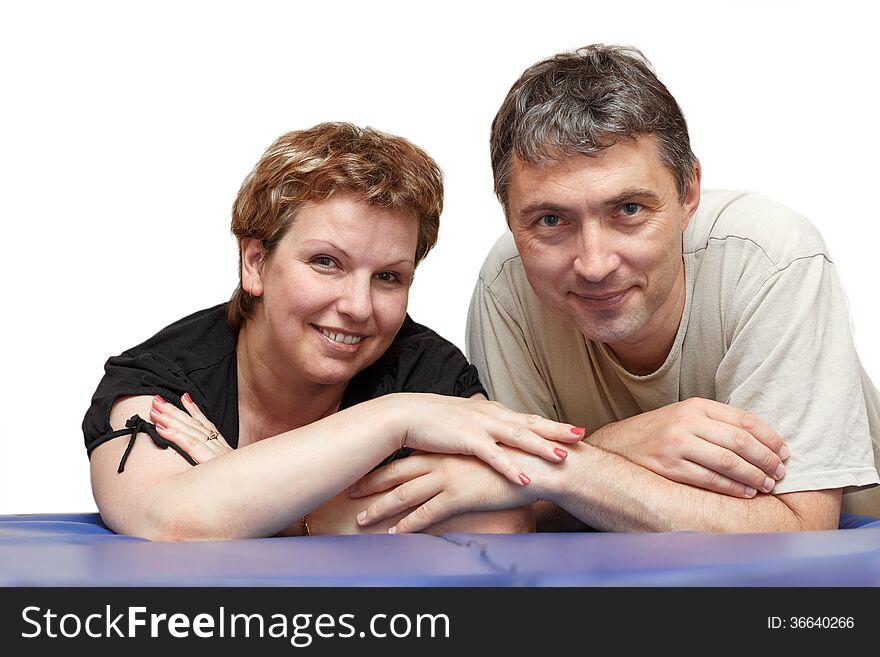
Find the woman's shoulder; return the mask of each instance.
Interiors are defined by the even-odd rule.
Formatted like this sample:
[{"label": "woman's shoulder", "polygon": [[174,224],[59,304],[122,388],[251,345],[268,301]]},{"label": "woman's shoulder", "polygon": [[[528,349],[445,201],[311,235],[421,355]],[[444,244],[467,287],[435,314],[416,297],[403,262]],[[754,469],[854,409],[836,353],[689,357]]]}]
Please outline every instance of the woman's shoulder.
[{"label": "woman's shoulder", "polygon": [[394,392],[424,392],[460,396],[470,396],[478,392],[485,392],[481,385],[475,368],[469,364],[463,353],[457,346],[428,327],[416,322],[407,314],[403,324],[389,348],[377,361],[357,375],[347,391],[347,400],[354,403]]},{"label": "woman's shoulder", "polygon": [[415,321],[407,314],[401,327],[383,359],[390,363],[403,361],[407,362],[432,363],[452,362],[466,364],[465,356],[456,345],[428,327]]},{"label": "woman's shoulder", "polygon": [[174,363],[183,370],[190,370],[206,368],[234,354],[237,337],[237,332],[229,326],[226,320],[226,304],[219,305],[198,311],[176,321],[162,329],[143,342],[123,352],[120,358],[136,357],[148,354]]},{"label": "woman's shoulder", "polygon": [[[108,359],[104,367],[105,373],[98,385],[83,421],[83,432],[88,453],[111,436],[110,414],[113,405],[119,397],[161,395],[174,403],[186,392],[191,393],[219,427],[235,415],[234,377],[228,376],[235,368],[234,358],[237,333],[226,322],[225,303],[187,316],[167,326],[142,343]],[[234,441],[237,437],[237,419],[230,419],[231,426],[223,426],[224,436]],[[233,411],[225,411],[231,405]]]}]

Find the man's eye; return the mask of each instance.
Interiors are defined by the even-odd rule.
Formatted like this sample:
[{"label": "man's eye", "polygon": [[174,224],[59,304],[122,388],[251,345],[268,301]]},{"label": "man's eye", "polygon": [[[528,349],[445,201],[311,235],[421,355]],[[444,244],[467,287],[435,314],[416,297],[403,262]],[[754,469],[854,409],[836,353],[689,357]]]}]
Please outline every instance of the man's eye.
[{"label": "man's eye", "polygon": [[631,216],[637,214],[641,207],[638,203],[628,203],[623,205],[621,209],[622,213],[627,216]]},{"label": "man's eye", "polygon": [[556,215],[544,215],[539,219],[538,224],[548,227],[554,227],[558,225],[562,220]]}]

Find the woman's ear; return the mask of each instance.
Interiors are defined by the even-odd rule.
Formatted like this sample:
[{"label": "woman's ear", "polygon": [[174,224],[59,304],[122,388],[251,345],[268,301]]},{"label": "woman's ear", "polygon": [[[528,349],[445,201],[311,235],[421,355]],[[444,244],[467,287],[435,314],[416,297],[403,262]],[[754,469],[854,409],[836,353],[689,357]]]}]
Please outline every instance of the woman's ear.
[{"label": "woman's ear", "polygon": [[242,287],[244,291],[255,297],[260,297],[263,293],[263,283],[262,278],[265,255],[261,240],[254,238],[243,238],[240,244]]}]

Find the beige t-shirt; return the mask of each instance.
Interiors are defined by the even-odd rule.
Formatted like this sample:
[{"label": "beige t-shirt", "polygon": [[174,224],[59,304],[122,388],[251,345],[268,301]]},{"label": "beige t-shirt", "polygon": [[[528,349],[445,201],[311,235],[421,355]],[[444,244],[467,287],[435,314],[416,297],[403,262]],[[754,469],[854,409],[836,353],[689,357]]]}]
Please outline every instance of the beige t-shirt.
[{"label": "beige t-shirt", "polygon": [[643,377],[627,372],[606,345],[587,340],[573,325],[549,311],[530,288],[510,232],[501,237],[485,260],[471,303],[467,328],[468,353],[491,397],[518,411],[532,412],[587,428],[589,433],[608,423],[692,397],[713,399],[757,413],[782,435],[790,449],[786,476],[775,486],[774,493],[860,486],[879,483],[872,443],[880,461],[880,396],[861,366],[854,347],[845,295],[821,235],[806,219],[762,196],[743,192],[706,191],[683,237],[686,303],[673,347],[660,369]]}]

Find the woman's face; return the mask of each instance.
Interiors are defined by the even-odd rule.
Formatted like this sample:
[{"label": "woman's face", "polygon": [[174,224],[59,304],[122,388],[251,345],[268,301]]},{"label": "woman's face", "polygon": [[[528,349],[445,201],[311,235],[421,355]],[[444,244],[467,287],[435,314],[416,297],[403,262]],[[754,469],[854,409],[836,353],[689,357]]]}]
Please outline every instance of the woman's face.
[{"label": "woman's face", "polygon": [[358,195],[336,192],[325,200],[304,205],[288,231],[255,275],[259,288],[251,290],[263,297],[253,318],[263,325],[270,357],[277,355],[285,368],[292,368],[283,375],[298,375],[313,383],[324,385],[343,384],[376,360],[386,351],[404,320],[413,273],[418,233],[418,221],[411,215],[367,204]]}]

